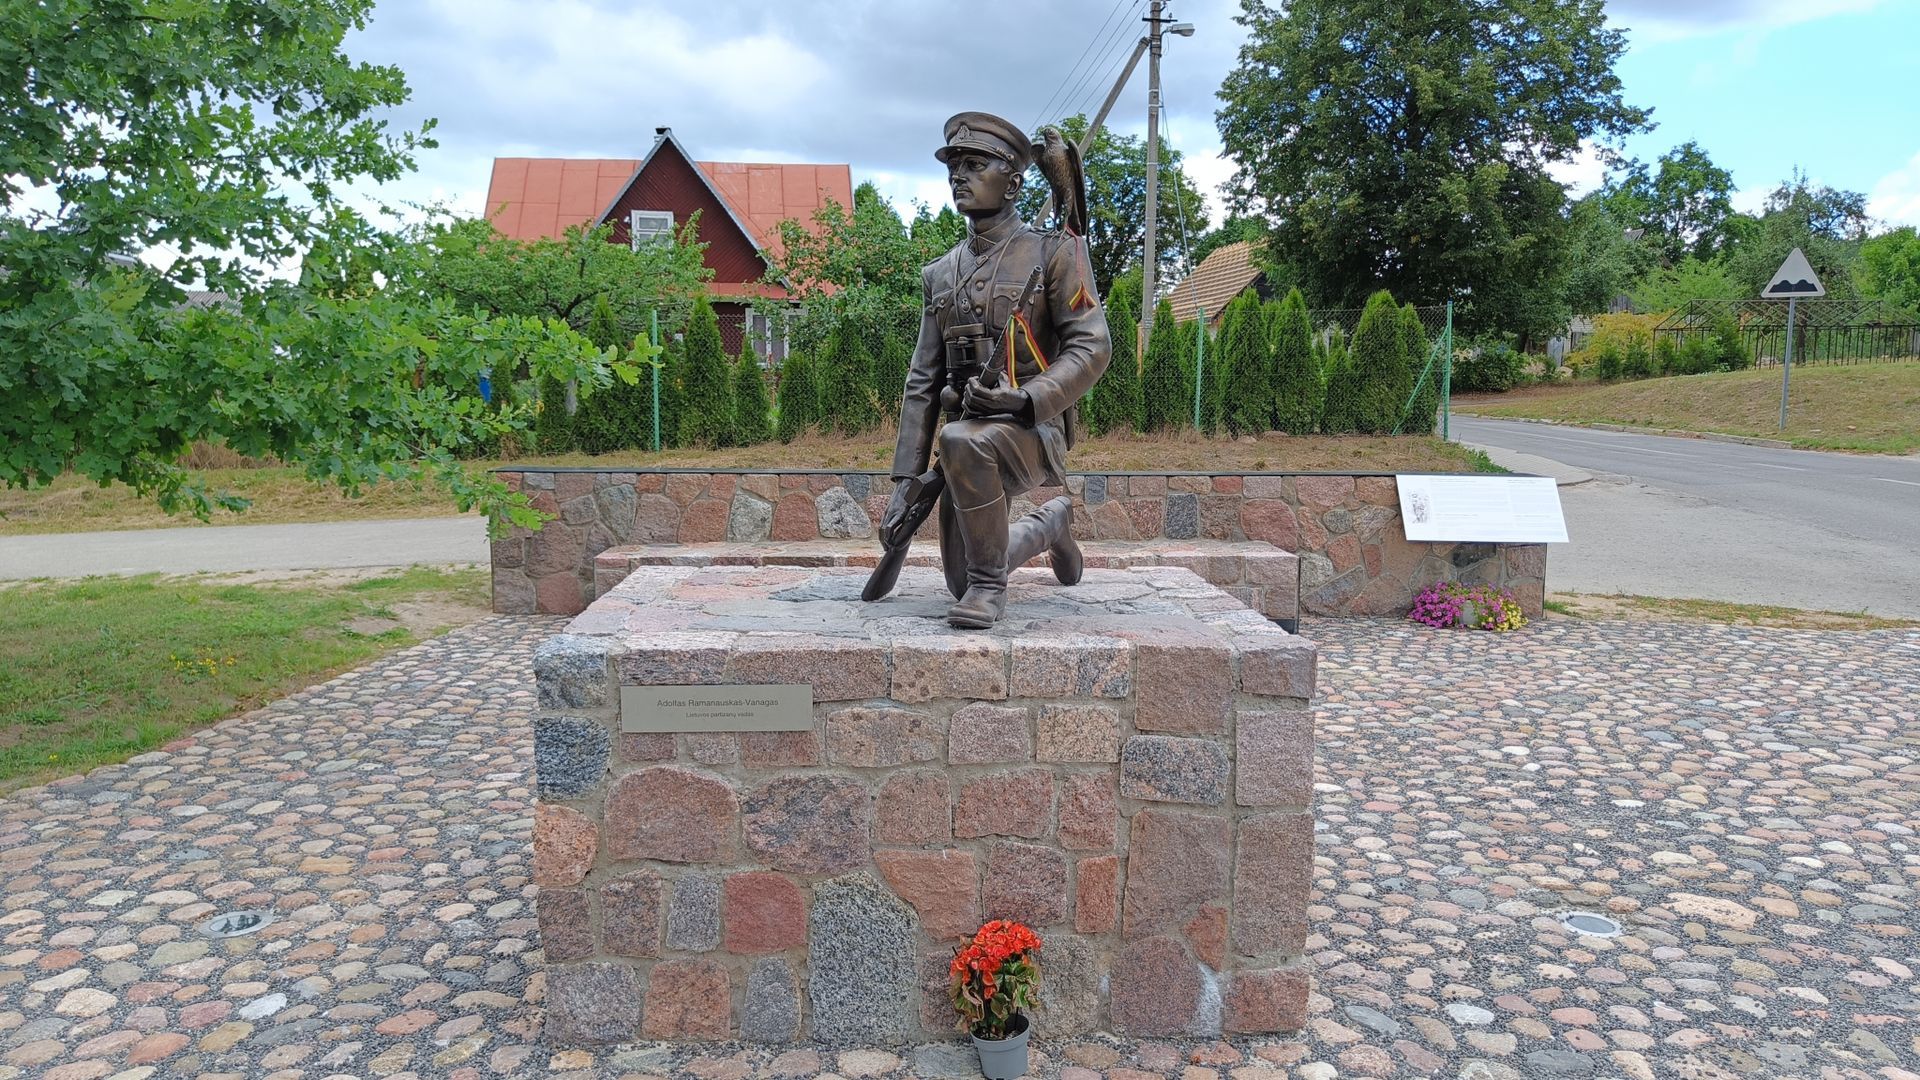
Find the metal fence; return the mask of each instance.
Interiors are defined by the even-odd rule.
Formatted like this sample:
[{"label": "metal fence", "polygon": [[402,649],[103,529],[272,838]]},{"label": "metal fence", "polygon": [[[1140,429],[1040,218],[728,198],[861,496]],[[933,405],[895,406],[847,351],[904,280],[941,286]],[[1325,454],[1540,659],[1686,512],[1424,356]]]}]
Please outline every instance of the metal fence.
[{"label": "metal fence", "polygon": [[[1112,366],[1081,406],[1082,419],[1093,433],[1192,430],[1223,436],[1248,434],[1248,416],[1276,418],[1256,428],[1297,434],[1447,434],[1453,340],[1449,307],[1413,308],[1420,328],[1419,340],[1403,336],[1404,352],[1357,357],[1354,344],[1364,309],[1327,309],[1308,312],[1314,371],[1309,379],[1280,380],[1271,348],[1260,359],[1269,368],[1250,381],[1223,357],[1220,320],[1180,319],[1153,327],[1153,336],[1170,340],[1138,356],[1134,324],[1112,325],[1116,365],[1132,363],[1132,371]],[[891,311],[857,313],[844,327],[802,317],[775,329],[786,345],[783,358],[729,356],[723,377],[697,369],[687,354],[684,336],[662,335],[668,347],[658,371],[645,373],[638,387],[613,387],[610,399],[580,408],[600,428],[588,439],[551,422],[553,449],[647,449],[694,444],[698,431],[738,430],[738,442],[787,441],[809,432],[856,435],[885,426],[895,418],[922,315],[918,305]],[[1279,396],[1268,410],[1235,407],[1249,384]],[[743,413],[758,378],[766,424],[749,423]],[[694,414],[717,409],[733,411],[730,423],[717,425]]]},{"label": "metal fence", "polygon": [[[1794,302],[1793,363],[1837,364],[1920,359],[1920,322],[1911,314],[1879,300],[1817,299]],[[1719,334],[1734,334],[1757,366],[1777,366],[1786,352],[1789,304],[1783,300],[1748,300],[1692,300],[1654,328],[1655,344],[1668,339],[1678,347]]]}]

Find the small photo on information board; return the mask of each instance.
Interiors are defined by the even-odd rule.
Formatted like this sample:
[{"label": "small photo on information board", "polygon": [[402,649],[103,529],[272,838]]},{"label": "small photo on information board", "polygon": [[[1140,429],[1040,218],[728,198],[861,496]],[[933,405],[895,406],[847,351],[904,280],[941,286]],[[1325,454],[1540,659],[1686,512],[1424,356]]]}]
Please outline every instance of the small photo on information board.
[{"label": "small photo on information board", "polygon": [[1547,477],[1402,474],[1396,475],[1404,533],[1409,541],[1516,543],[1565,543],[1568,538],[1555,480]]}]

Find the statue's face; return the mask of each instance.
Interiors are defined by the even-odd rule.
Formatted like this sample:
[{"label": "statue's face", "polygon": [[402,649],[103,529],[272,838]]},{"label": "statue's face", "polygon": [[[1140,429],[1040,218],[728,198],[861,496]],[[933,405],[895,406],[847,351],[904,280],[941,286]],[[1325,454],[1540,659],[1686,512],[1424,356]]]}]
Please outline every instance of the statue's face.
[{"label": "statue's face", "polygon": [[949,182],[955,206],[960,213],[972,216],[989,216],[1001,210],[1018,195],[1022,179],[1005,160],[985,153],[966,152],[952,155],[948,161]]}]

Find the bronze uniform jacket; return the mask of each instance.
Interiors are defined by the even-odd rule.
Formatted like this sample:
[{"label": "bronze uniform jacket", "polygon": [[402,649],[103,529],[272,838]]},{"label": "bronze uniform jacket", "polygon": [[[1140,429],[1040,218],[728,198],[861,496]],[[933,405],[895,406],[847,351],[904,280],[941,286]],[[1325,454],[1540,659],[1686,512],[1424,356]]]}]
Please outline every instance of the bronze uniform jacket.
[{"label": "bronze uniform jacket", "polygon": [[1013,351],[1017,384],[1033,400],[1034,426],[1043,444],[1049,484],[1064,485],[1064,455],[1077,438],[1076,402],[1097,382],[1109,363],[1112,344],[1080,238],[1061,232],[1040,232],[1021,222],[996,250],[980,257],[964,288],[960,288],[963,265],[974,260],[967,239],[923,269],[923,318],[906,381],[892,473],[897,477],[918,475],[927,469],[940,416],[939,393],[946,378],[944,335],[948,327],[980,322],[996,335],[1006,333],[1015,306],[1036,264],[1044,268],[1043,284],[1023,313],[1034,338],[1030,345],[1025,330],[1016,326]]}]

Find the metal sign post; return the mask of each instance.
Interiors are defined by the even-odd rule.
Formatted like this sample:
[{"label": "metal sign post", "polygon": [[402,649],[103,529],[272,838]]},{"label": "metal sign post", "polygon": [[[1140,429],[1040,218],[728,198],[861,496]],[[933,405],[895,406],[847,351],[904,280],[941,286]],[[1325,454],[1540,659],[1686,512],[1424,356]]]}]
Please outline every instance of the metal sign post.
[{"label": "metal sign post", "polygon": [[1787,424],[1791,366],[1795,333],[1797,298],[1789,298],[1787,322],[1786,341],[1783,357],[1783,377],[1779,421],[1779,430],[1784,431]]},{"label": "metal sign post", "polygon": [[1787,424],[1791,366],[1797,318],[1797,299],[1804,297],[1815,298],[1825,296],[1825,291],[1801,249],[1797,247],[1791,251],[1762,292],[1762,299],[1786,298],[1789,304],[1787,316],[1786,341],[1783,356],[1783,378],[1779,424],[1783,432]]}]

